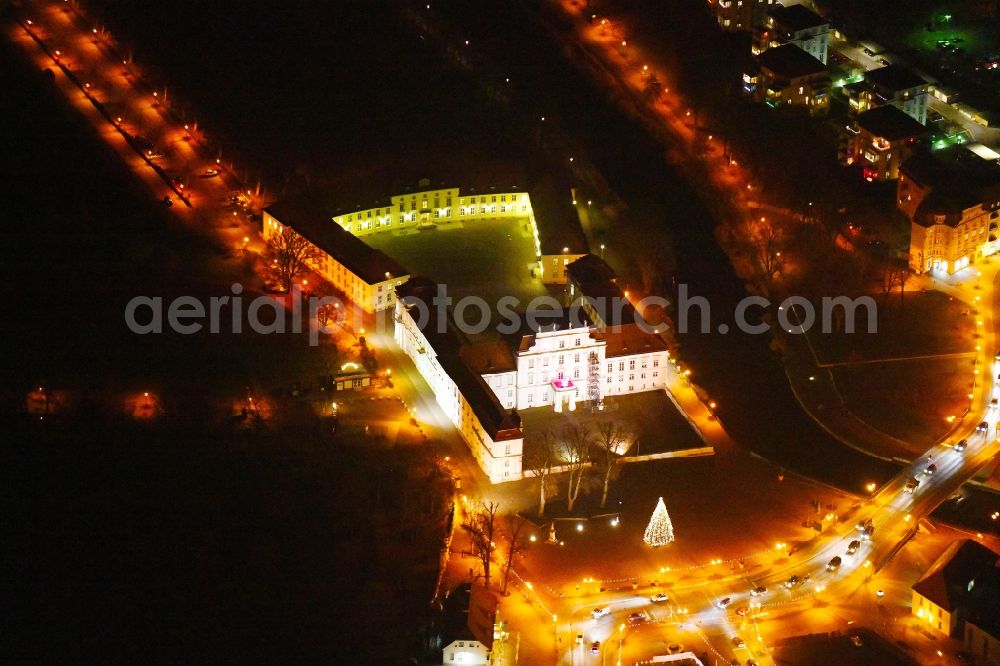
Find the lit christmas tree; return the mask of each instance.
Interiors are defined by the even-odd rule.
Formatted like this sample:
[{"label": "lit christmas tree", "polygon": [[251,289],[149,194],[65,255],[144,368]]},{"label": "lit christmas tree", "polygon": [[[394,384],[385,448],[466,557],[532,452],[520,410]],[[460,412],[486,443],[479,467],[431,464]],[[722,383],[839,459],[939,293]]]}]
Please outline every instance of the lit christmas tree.
[{"label": "lit christmas tree", "polygon": [[662,497],[660,497],[645,531],[643,538],[644,542],[654,547],[662,546],[674,540],[674,534],[671,521]]}]

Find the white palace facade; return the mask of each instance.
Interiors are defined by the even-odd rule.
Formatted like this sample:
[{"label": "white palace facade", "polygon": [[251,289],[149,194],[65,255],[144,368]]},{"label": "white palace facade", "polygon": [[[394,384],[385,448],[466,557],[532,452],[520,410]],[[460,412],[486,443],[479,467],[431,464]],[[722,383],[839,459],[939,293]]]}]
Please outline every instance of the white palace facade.
[{"label": "white palace facade", "polygon": [[[625,306],[623,319],[609,316],[575,322],[572,315],[554,322],[488,342],[469,342],[459,332],[449,313],[446,331],[433,330],[439,319],[431,303],[439,285],[424,278],[414,278],[396,290],[395,339],[430,386],[440,407],[461,433],[480,466],[494,484],[522,478],[523,433],[518,410],[548,407],[560,412],[574,410],[582,403],[599,408],[606,397],[666,389],[669,356],[666,342],[639,320],[631,306]],[[614,275],[603,261],[590,254],[569,265],[568,278],[581,299],[597,301],[596,308],[603,310],[602,297],[618,288],[614,283],[587,282],[595,275]],[[580,289],[581,283],[603,293],[595,298]]]},{"label": "white palace facade", "polygon": [[500,218],[524,218],[533,233],[540,278],[546,283],[561,284],[566,282],[566,266],[588,252],[587,242],[580,227],[575,194],[571,188],[560,189],[548,183],[543,183],[529,191],[490,191],[461,190],[457,187],[434,187],[424,178],[415,191],[393,195],[385,205],[335,215],[331,218],[344,230],[360,238],[379,233],[410,228],[425,229],[452,224]]},{"label": "white palace facade", "polygon": [[[582,403],[600,407],[605,397],[665,389],[668,359],[666,342],[646,327],[627,300],[611,267],[587,250],[573,190],[545,182],[528,192],[461,191],[455,187],[434,187],[422,180],[418,190],[392,196],[386,205],[331,216],[315,201],[303,198],[280,202],[264,210],[262,231],[266,240],[293,229],[321,251],[309,265],[368,313],[393,309],[395,341],[412,361],[433,392],[437,403],[461,434],[482,469],[494,484],[522,478],[523,434],[518,410],[542,407],[571,412]],[[469,342],[448,315],[445,330],[435,330],[439,316],[422,322],[413,310],[417,302],[433,313],[437,284],[425,278],[410,276],[404,267],[363,241],[367,235],[409,228],[423,228],[488,219],[523,217],[534,233],[539,276],[548,284],[566,284],[567,296],[579,304],[577,315],[488,342]]]}]

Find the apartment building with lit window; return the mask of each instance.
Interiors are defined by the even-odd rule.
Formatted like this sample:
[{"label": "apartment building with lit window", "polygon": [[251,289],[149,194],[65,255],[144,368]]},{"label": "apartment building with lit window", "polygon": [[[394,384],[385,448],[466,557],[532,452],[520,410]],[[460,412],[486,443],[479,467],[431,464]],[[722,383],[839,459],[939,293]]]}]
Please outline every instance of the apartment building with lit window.
[{"label": "apartment building with lit window", "polygon": [[786,44],[765,50],[756,56],[750,69],[743,77],[743,90],[756,101],[765,103],[774,108],[787,105],[806,107],[811,115],[824,115],[828,112],[831,80],[827,67],[820,61],[794,44]]},{"label": "apartment building with lit window", "polygon": [[370,247],[361,240],[334,223],[322,205],[309,197],[301,197],[278,202],[263,210],[263,239],[269,242],[275,235],[288,233],[292,229],[318,249],[319,258],[308,262],[310,268],[320,275],[368,313],[393,308],[395,300],[395,288],[405,282],[409,277],[405,268],[380,251]]},{"label": "apartment building with lit window", "polygon": [[754,26],[759,25],[765,20],[768,8],[774,5],[776,0],[708,0],[709,8],[721,29],[732,32],[752,30]]},{"label": "apartment building with lit window", "polygon": [[929,82],[909,69],[900,65],[890,65],[866,72],[864,80],[845,85],[843,90],[848,99],[850,113],[856,115],[884,105],[892,105],[904,112],[922,125],[926,125]]},{"label": "apartment building with lit window", "polygon": [[954,541],[912,586],[911,613],[928,628],[945,635],[962,641],[964,650],[969,653],[974,664],[1000,664],[1000,555],[981,543],[971,539]]},{"label": "apartment building with lit window", "polygon": [[777,4],[767,10],[766,20],[755,24],[752,46],[752,52],[756,55],[769,49],[792,43],[811,55],[825,65],[827,65],[830,25],[827,20],[800,4],[784,6]]},{"label": "apartment building with lit window", "polygon": [[1000,163],[984,159],[964,146],[953,146],[939,150],[922,150],[901,164],[897,186],[897,206],[910,222],[909,262],[911,269],[918,273],[934,270],[954,273],[997,251],[1000,237]]},{"label": "apartment building with lit window", "polygon": [[858,114],[856,119],[845,126],[840,135],[839,160],[846,165],[860,165],[863,178],[870,182],[896,179],[899,172],[899,165],[909,157],[917,146],[917,142],[927,133],[927,128],[894,106],[886,105]]}]

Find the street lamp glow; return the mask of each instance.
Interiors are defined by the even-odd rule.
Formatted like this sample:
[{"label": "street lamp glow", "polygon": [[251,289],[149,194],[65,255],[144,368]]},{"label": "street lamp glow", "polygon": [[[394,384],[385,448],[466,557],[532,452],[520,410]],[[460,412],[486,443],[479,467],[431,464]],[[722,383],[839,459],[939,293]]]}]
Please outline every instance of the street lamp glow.
[{"label": "street lamp glow", "polygon": [[866,490],[870,493],[874,492],[877,486],[877,484],[873,482],[869,482],[866,486]]},{"label": "street lamp glow", "polygon": [[582,523],[577,523],[576,528],[576,529],[578,532],[582,532],[584,528]]}]

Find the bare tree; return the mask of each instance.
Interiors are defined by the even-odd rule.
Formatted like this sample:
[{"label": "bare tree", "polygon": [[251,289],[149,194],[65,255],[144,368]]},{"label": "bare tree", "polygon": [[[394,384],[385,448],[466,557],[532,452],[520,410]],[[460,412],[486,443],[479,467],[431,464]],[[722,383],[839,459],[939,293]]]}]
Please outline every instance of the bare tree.
[{"label": "bare tree", "polygon": [[568,511],[572,512],[576,500],[578,496],[589,460],[589,456],[592,443],[591,434],[584,426],[572,425],[563,430],[563,442],[566,452],[566,465],[568,469],[567,505]]},{"label": "bare tree", "polygon": [[627,433],[613,421],[605,421],[600,424],[597,430],[593,448],[598,454],[602,475],[603,486],[600,507],[605,508],[610,483],[619,466],[620,457],[624,452],[628,437]]},{"label": "bare tree", "polygon": [[506,595],[508,586],[510,572],[517,555],[527,550],[530,543],[526,529],[527,521],[519,515],[510,515],[506,522],[506,528],[503,532],[503,538],[506,548],[506,559],[502,566],[503,579],[501,593]]},{"label": "bare tree", "polygon": [[496,516],[499,509],[499,503],[492,501],[488,502],[480,502],[474,509],[462,527],[471,536],[473,553],[482,563],[484,574],[484,586],[489,587],[491,560],[495,546]]},{"label": "bare tree", "polygon": [[901,309],[905,307],[905,285],[914,274],[910,268],[904,265],[897,278],[897,283],[900,289],[900,303]]},{"label": "bare tree", "polygon": [[654,102],[658,100],[663,93],[663,85],[655,74],[650,73],[645,77],[643,89],[643,95],[647,101]]},{"label": "bare tree", "polygon": [[309,263],[316,261],[321,258],[322,254],[314,245],[290,228],[285,228],[283,232],[272,236],[269,241],[269,246],[273,257],[272,270],[278,282],[280,288],[285,291],[290,290],[293,280],[307,270]]},{"label": "bare tree", "polygon": [[769,292],[774,281],[785,265],[785,258],[781,255],[785,242],[783,230],[776,224],[762,217],[758,220],[751,221],[747,226],[746,239],[756,265],[759,279],[763,282],[763,285]]},{"label": "bare tree", "polygon": [[547,485],[553,468],[558,461],[558,448],[556,439],[551,430],[546,429],[541,431],[538,436],[532,439],[525,448],[523,462],[525,469],[533,472],[539,479],[539,502],[538,515],[543,516],[545,511],[547,495]]}]

